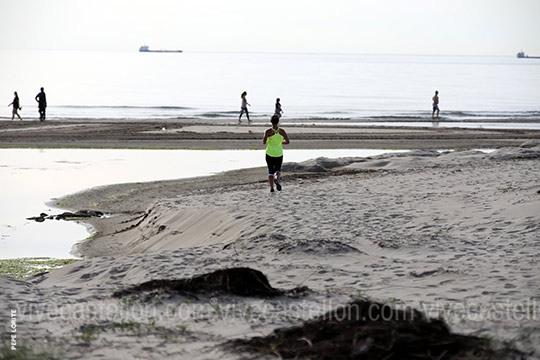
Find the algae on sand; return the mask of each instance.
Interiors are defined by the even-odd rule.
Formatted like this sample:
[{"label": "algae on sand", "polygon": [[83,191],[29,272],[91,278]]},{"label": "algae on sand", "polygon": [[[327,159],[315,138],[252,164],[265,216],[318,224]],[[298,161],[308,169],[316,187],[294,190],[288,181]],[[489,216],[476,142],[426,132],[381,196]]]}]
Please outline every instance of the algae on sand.
[{"label": "algae on sand", "polygon": [[35,257],[31,258],[0,259],[0,274],[9,276],[17,279],[22,280],[36,274],[56,269],[79,260],[80,259],[59,259],[47,257]]}]

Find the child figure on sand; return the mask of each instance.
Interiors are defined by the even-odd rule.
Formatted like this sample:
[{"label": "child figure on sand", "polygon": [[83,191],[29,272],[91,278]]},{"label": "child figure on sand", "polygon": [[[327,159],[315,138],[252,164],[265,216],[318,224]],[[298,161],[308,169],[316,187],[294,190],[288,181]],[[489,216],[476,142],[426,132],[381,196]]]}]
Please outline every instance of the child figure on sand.
[{"label": "child figure on sand", "polygon": [[241,95],[242,102],[241,103],[241,110],[239,118],[239,123],[241,123],[241,118],[244,112],[246,113],[246,116],[248,120],[248,124],[250,121],[249,114],[247,106],[251,106],[250,105],[247,101],[246,96],[247,96],[247,92],[245,90]]},{"label": "child figure on sand", "polygon": [[12,119],[10,120],[14,120],[15,115],[16,116],[22,121],[22,119],[20,115],[18,114],[18,110],[21,110],[19,98],[17,92],[14,92],[14,98],[12,102],[7,106],[13,106],[12,113]]},{"label": "child figure on sand", "polygon": [[270,192],[271,196],[275,193],[274,188],[274,184],[278,191],[281,191],[282,187],[280,182],[281,168],[283,161],[283,145],[290,143],[288,136],[284,129],[278,128],[279,120],[279,116],[275,115],[271,119],[272,127],[266,130],[263,139],[263,144],[267,144],[266,153],[266,161],[268,169],[268,177],[270,188]]}]

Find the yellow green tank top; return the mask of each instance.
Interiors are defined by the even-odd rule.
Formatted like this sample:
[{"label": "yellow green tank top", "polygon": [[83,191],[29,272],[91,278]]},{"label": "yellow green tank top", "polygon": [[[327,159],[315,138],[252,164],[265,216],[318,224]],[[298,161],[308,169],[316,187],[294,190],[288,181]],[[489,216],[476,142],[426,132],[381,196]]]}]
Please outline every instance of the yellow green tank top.
[{"label": "yellow green tank top", "polygon": [[279,133],[279,127],[277,130],[273,128],[271,129],[274,131],[274,135],[271,136],[267,138],[267,143],[266,154],[272,157],[278,157],[283,156],[283,149],[282,145],[284,137],[280,134]]}]

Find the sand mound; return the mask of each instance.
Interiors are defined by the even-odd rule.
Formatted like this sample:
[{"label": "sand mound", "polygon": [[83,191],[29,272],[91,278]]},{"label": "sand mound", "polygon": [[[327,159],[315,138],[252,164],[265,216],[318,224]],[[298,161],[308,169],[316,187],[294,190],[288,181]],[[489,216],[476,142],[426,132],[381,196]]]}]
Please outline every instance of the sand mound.
[{"label": "sand mound", "polygon": [[325,173],[333,171],[348,170],[373,169],[394,168],[411,168],[423,166],[431,164],[433,158],[436,158],[440,154],[435,150],[414,150],[408,152],[388,154],[364,158],[360,157],[348,157],[331,159],[323,157],[313,159],[298,163],[288,163],[283,166],[284,172],[311,173]]},{"label": "sand mound", "polygon": [[363,158],[355,158],[351,157],[341,158],[334,158],[318,157],[320,158],[312,159],[298,163],[293,162],[284,164],[283,169],[284,172],[300,172],[317,173],[321,173],[328,172],[334,169],[339,168],[346,166],[355,161],[361,161]]},{"label": "sand mound", "polygon": [[476,150],[439,152],[435,150],[415,150],[399,153],[385,154],[377,156],[362,158],[349,157],[333,159],[322,157],[298,163],[288,163],[283,166],[284,172],[311,173],[325,173],[335,171],[351,170],[355,171],[371,169],[375,170],[380,169],[407,169],[433,167],[443,165],[457,165],[474,162],[479,162],[491,160],[500,160],[531,159],[540,158],[540,141],[536,140],[531,140],[524,143],[519,147],[509,147],[499,149],[489,154]]},{"label": "sand mound", "polygon": [[520,145],[520,147],[527,148],[537,147],[540,146],[540,140],[538,139],[532,139],[530,140],[525,142]]},{"label": "sand mound", "polygon": [[[227,243],[237,239],[250,226],[249,219],[246,215],[237,215],[231,212],[208,209],[175,209],[173,205],[166,201],[162,201],[151,206],[144,212],[125,221],[123,229],[118,229],[117,220],[111,219],[112,227],[108,227],[106,222],[101,222],[100,237],[92,240],[94,252],[86,251],[84,243],[81,248],[85,254],[95,256],[144,253],[165,250],[175,250],[181,248],[210,245],[218,243]],[[101,253],[97,253],[94,249],[101,249]]]},{"label": "sand mound", "polygon": [[434,319],[427,320],[420,312],[412,309],[398,310],[386,304],[375,303],[367,300],[358,300],[323,315],[300,326],[287,329],[279,329],[267,337],[257,337],[247,340],[236,340],[228,343],[227,346],[237,350],[251,351],[260,353],[273,354],[286,359],[427,359],[501,359],[522,358],[518,352],[507,349],[496,351],[489,347],[486,341],[477,337],[452,334],[443,321]]},{"label": "sand mound", "polygon": [[366,254],[357,248],[335,239],[320,239],[316,238],[306,239],[301,239],[291,238],[278,233],[274,233],[269,235],[263,234],[251,237],[245,240],[240,240],[227,244],[222,248],[225,250],[230,248],[234,248],[257,253],[262,253],[267,254],[318,257],[325,257],[332,255],[349,254],[353,255]]},{"label": "sand mound", "polygon": [[502,148],[495,151],[488,155],[489,160],[502,160],[525,159],[535,159],[540,158],[540,144],[537,144],[538,141],[532,140],[521,145],[521,147],[512,147]]}]

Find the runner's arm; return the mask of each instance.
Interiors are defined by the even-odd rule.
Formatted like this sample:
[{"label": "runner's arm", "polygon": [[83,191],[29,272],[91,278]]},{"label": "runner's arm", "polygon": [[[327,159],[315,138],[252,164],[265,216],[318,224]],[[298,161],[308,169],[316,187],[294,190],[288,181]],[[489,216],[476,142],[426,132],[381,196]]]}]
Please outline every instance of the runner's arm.
[{"label": "runner's arm", "polygon": [[269,134],[269,130],[266,130],[263,138],[263,144],[266,144],[267,143],[267,139]]},{"label": "runner's arm", "polygon": [[284,138],[283,144],[289,144],[290,142],[290,141],[286,132],[284,131],[286,130],[280,129],[280,133]]}]

